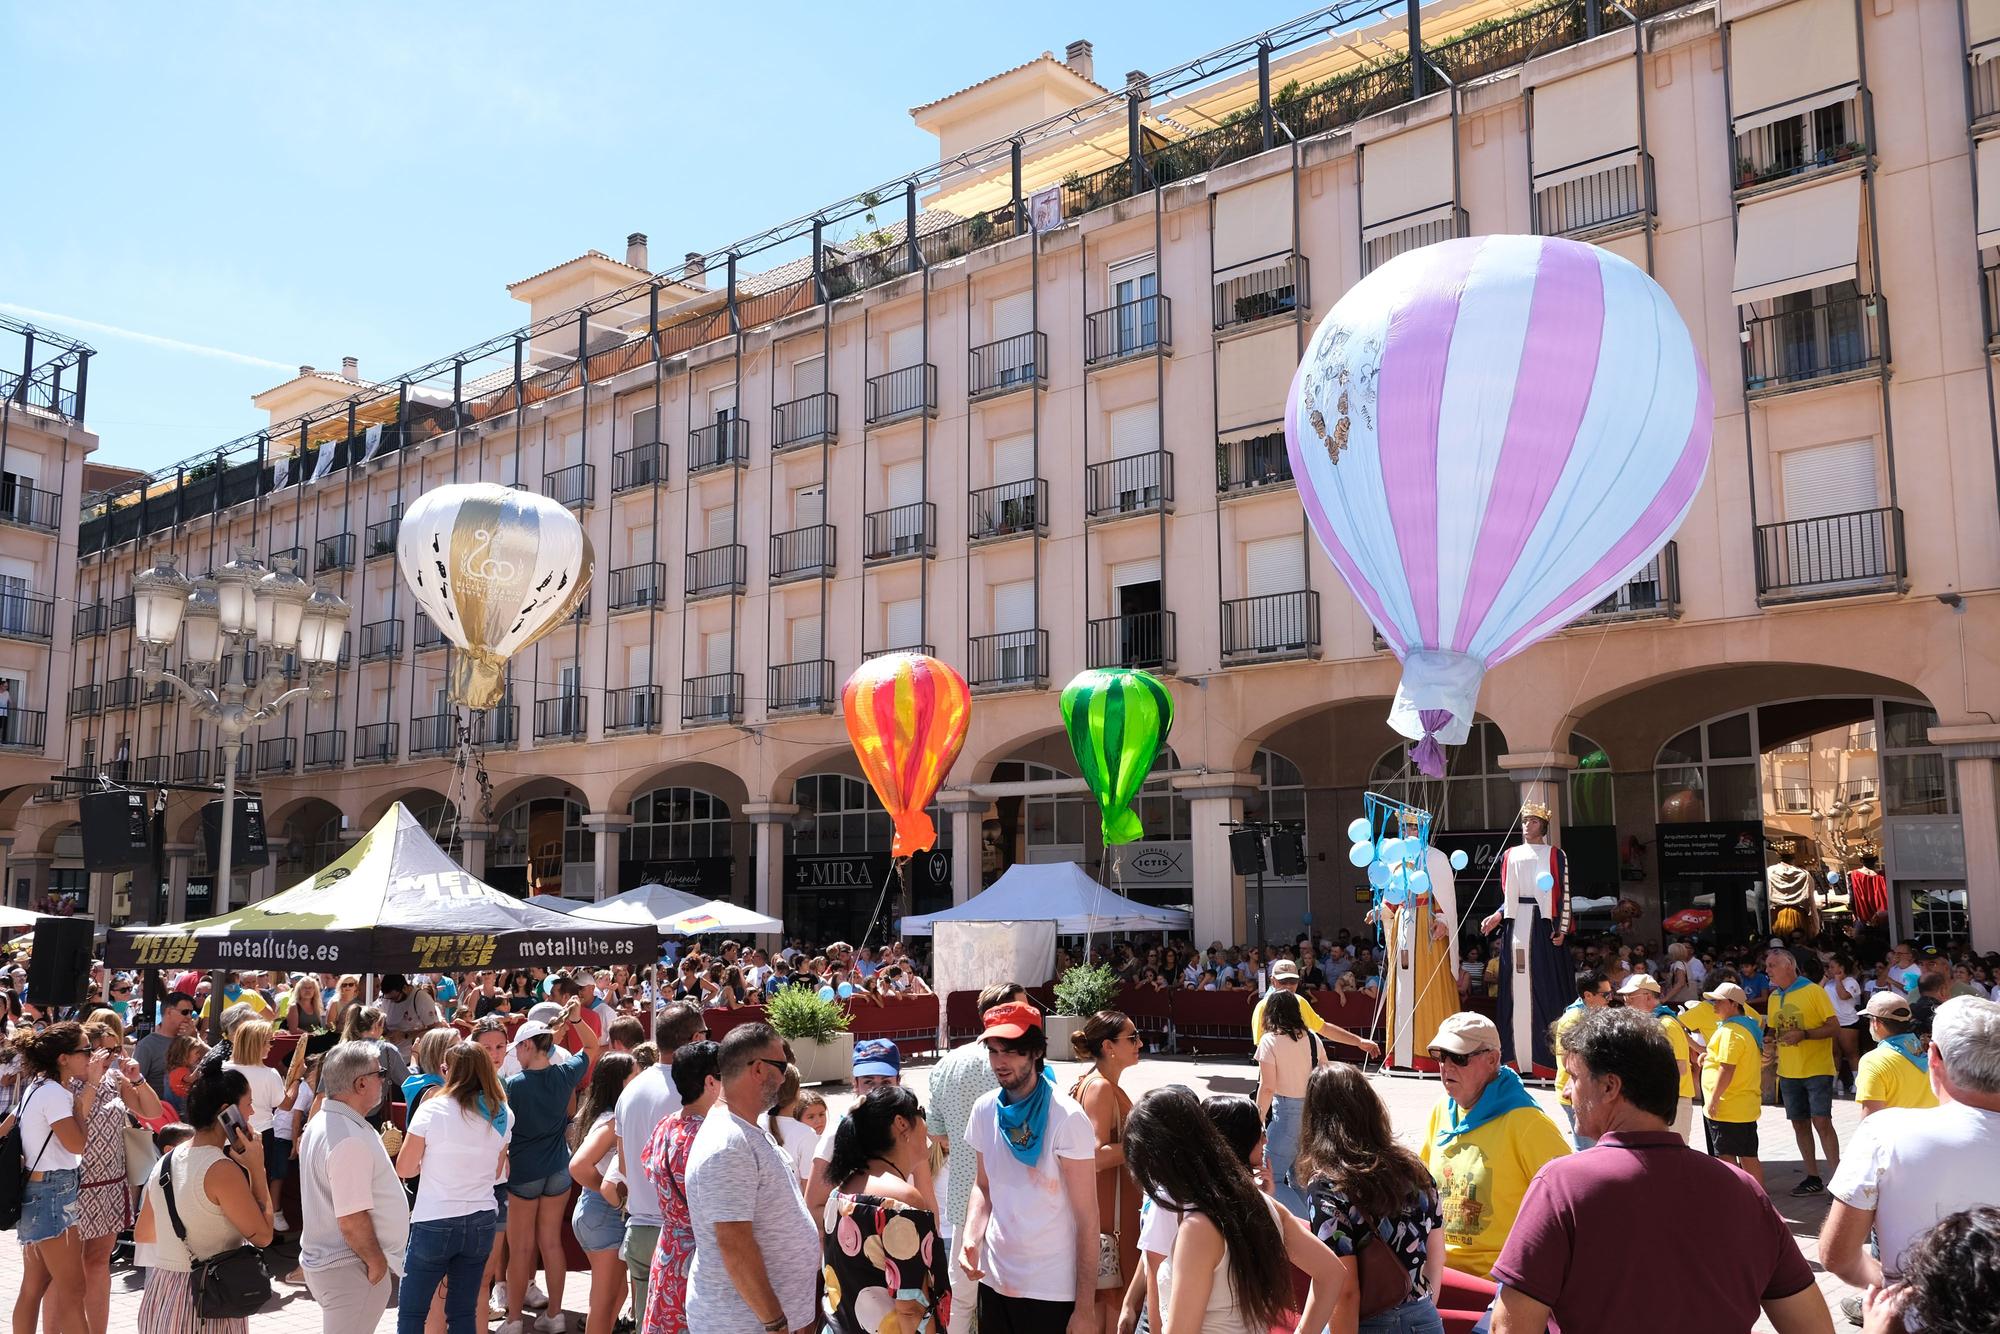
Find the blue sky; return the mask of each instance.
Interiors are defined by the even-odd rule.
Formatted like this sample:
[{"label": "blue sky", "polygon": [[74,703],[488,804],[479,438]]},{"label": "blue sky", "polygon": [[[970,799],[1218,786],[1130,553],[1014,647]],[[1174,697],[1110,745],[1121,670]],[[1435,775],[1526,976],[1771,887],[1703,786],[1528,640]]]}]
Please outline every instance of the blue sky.
[{"label": "blue sky", "polygon": [[10,126],[9,204],[0,214],[0,308],[93,344],[88,413],[104,462],[159,468],[263,425],[248,398],[308,363],[336,371],[343,355],[359,356],[364,377],[387,377],[523,322],[504,285],[594,247],[621,258],[627,232],[648,232],[655,269],[832,202],[934,159],[936,142],[911,124],[908,109],[1080,37],[1093,40],[1099,81],[1115,86],[1127,69],[1159,70],[1309,10],[1307,0],[1274,5],[1010,3],[1005,5],[585,4],[0,4],[0,122]]}]

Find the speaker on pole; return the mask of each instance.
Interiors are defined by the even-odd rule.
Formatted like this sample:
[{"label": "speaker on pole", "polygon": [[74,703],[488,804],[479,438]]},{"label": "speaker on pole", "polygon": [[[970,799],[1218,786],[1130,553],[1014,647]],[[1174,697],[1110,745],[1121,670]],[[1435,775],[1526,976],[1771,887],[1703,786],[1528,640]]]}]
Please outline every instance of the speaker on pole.
[{"label": "speaker on pole", "polygon": [[147,793],[136,790],[88,792],[78,800],[85,870],[92,872],[128,870],[153,863],[152,824]]},{"label": "speaker on pole", "polygon": [[[260,797],[237,796],[233,829],[232,872],[262,868],[269,860]],[[209,867],[219,867],[222,802],[217,800],[205,804],[202,815],[202,826]]]},{"label": "speaker on pole", "polygon": [[28,998],[40,1007],[79,1005],[83,1001],[90,969],[95,922],[89,917],[48,917],[36,921],[28,983]]},{"label": "speaker on pole", "polygon": [[1271,835],[1271,852],[1272,870],[1280,876],[1294,877],[1306,874],[1306,861],[1302,834],[1294,830],[1278,830]]},{"label": "speaker on pole", "polygon": [[1251,829],[1239,829],[1232,832],[1229,837],[1230,852],[1233,872],[1240,875],[1253,875],[1266,870],[1264,841],[1261,832]]}]

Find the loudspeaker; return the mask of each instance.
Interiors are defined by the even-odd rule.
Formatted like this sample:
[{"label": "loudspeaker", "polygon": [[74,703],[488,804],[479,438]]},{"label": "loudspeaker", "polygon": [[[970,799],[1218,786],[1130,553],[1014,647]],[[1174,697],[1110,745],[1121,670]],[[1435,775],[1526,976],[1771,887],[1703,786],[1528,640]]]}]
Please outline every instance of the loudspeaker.
[{"label": "loudspeaker", "polygon": [[[233,830],[232,872],[264,867],[269,859],[260,797],[238,796],[236,802]],[[206,804],[202,814],[203,834],[210,868],[219,868],[220,834],[222,803],[217,800]]]},{"label": "loudspeaker", "polygon": [[92,872],[125,870],[153,864],[151,832],[152,824],[147,794],[140,790],[91,792],[80,797],[79,808],[85,870]]},{"label": "loudspeaker", "polygon": [[88,917],[50,917],[36,921],[29,973],[29,999],[40,1007],[76,1005],[82,1003],[90,970],[95,922]]},{"label": "loudspeaker", "polygon": [[1266,869],[1264,841],[1261,832],[1246,829],[1233,831],[1229,837],[1230,851],[1233,871],[1240,875],[1254,875]]},{"label": "loudspeaker", "polygon": [[1272,833],[1271,841],[1272,868],[1276,874],[1290,877],[1304,875],[1307,869],[1302,833],[1290,830],[1283,830]]}]

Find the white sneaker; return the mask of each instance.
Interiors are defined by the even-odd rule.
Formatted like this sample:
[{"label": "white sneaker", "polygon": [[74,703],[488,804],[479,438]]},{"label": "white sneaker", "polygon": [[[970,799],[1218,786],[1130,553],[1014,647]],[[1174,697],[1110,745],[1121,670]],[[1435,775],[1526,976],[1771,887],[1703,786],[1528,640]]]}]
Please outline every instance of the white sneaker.
[{"label": "white sneaker", "polygon": [[531,1310],[542,1310],[548,1307],[548,1297],[531,1278],[523,1300],[524,1307]]},{"label": "white sneaker", "polygon": [[567,1320],[564,1314],[558,1313],[553,1315],[545,1315],[534,1318],[533,1325],[538,1334],[564,1334],[567,1328]]},{"label": "white sneaker", "polygon": [[525,1334],[527,1324],[526,1320],[517,1320],[502,1322],[495,1334]]},{"label": "white sneaker", "polygon": [[283,1212],[279,1211],[274,1214],[273,1227],[275,1231],[280,1233],[290,1231],[290,1227]]},{"label": "white sneaker", "polygon": [[489,1307],[504,1314],[507,1309],[507,1288],[505,1280],[500,1280],[493,1285],[489,1302]]}]

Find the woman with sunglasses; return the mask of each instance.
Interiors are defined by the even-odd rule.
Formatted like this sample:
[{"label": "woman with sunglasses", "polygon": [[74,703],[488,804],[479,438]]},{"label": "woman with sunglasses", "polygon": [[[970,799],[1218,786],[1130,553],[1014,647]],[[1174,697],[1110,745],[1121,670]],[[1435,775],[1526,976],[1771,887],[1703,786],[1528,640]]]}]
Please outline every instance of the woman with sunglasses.
[{"label": "woman with sunglasses", "polygon": [[869,1334],[881,1327],[914,1330],[946,1327],[951,1314],[947,1243],[938,1234],[939,1210],[927,1168],[928,1133],[924,1110],[913,1091],[893,1084],[870,1091],[838,1125],[826,1174],[836,1185],[824,1211],[823,1231],[828,1329],[839,1334]]},{"label": "woman with sunglasses", "polygon": [[[60,1293],[79,1293],[83,1287],[83,1245],[80,1226],[81,1167],[90,1123],[113,1057],[109,1051],[93,1051],[80,1024],[61,1021],[38,1033],[23,1030],[12,1039],[32,1083],[22,1092],[16,1114],[0,1123],[0,1134],[19,1122],[23,1160],[22,1213],[16,1232],[23,1251],[23,1273],[13,1312],[14,1330],[33,1331],[44,1296],[53,1288]],[[58,1334],[87,1334],[89,1327],[82,1301],[57,1302]]]},{"label": "woman with sunglasses", "polygon": [[[94,1055],[109,1055],[99,1094],[85,1128],[78,1199],[86,1316],[93,1331],[107,1329],[111,1280],[111,1257],[120,1233],[134,1222],[124,1132],[134,1119],[150,1127],[166,1123],[165,1108],[143,1079],[136,1062],[123,1055],[123,1030],[112,1010],[104,1009],[94,1012],[83,1028]],[[55,1328],[52,1309],[58,1302],[54,1291],[45,1303],[45,1327]]]}]

